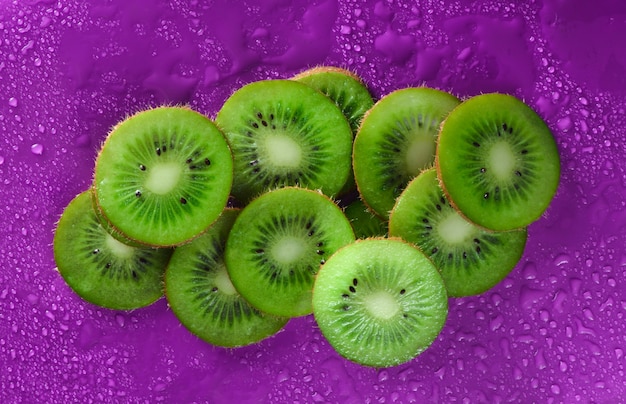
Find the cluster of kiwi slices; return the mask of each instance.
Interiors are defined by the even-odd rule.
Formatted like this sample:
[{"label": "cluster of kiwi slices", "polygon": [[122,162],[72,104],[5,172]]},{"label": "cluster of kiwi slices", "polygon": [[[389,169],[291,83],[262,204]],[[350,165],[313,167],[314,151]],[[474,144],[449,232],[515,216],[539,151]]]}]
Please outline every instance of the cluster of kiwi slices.
[{"label": "cluster of kiwi slices", "polygon": [[387,367],[407,362],[426,349],[440,333],[448,313],[448,298],[481,294],[501,281],[521,259],[527,237],[526,227],[542,215],[556,192],[560,168],[556,143],[546,124],[524,102],[505,94],[483,94],[463,101],[444,91],[423,87],[395,90],[375,103],[365,84],[351,72],[335,67],[316,67],[289,79],[257,81],[234,91],[213,119],[186,107],[170,106],[145,110],[128,117],[112,129],[97,156],[92,186],[69,203],[59,221],[54,238],[54,255],[59,272],[74,292],[95,305],[127,311],[148,305],[165,295],[171,310],[192,333],[215,346],[236,347],[252,344],[278,332],[290,318],[313,314],[322,333],[341,356],[366,366]]}]

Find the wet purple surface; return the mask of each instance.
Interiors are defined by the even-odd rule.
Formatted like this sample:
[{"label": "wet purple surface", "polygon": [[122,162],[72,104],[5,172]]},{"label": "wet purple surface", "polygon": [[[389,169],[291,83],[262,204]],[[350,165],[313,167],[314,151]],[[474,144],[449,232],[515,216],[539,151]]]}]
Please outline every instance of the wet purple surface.
[{"label": "wet purple surface", "polygon": [[[499,1],[333,1],[298,2],[287,0],[259,1],[115,1],[79,2],[47,0],[0,1],[0,313],[0,402],[612,402],[626,398],[625,354],[626,344],[626,197],[624,128],[626,124],[626,4],[618,0],[539,0],[505,4]],[[283,332],[259,345],[233,350],[210,347],[184,330],[162,299],[151,307],[131,312],[115,312],[88,305],[72,293],[55,270],[51,247],[54,226],[64,206],[89,184],[96,150],[111,126],[133,111],[165,103],[186,103],[212,117],[230,92],[255,79],[286,77],[316,63],[350,67],[363,77],[377,97],[404,86],[426,84],[464,96],[491,91],[509,92],[524,99],[543,116],[553,130],[561,152],[563,171],[559,192],[545,216],[530,227],[528,245],[520,265],[498,286],[481,296],[451,300],[449,319],[440,337],[424,354],[408,364],[382,370],[361,367],[341,359],[325,342],[310,317],[292,320]]]}]

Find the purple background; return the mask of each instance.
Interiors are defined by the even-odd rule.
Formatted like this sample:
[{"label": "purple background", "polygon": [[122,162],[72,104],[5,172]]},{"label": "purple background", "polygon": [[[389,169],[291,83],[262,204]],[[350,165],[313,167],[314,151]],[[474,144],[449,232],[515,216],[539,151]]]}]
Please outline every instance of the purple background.
[{"label": "purple background", "polygon": [[[245,2],[116,0],[87,2],[46,0],[0,1],[0,370],[0,402],[359,402],[617,402],[625,397],[626,195],[624,134],[626,97],[626,3],[620,0],[447,1],[259,0]],[[151,307],[131,312],[110,311],[87,304],[71,292],[55,270],[51,247],[54,224],[70,199],[89,185],[94,157],[109,128],[131,112],[165,103],[186,103],[212,117],[229,94],[246,82],[265,78],[284,78],[316,63],[350,67],[366,80],[376,98],[403,86],[425,84],[466,96],[492,91],[509,92],[525,100],[544,117],[553,130],[562,155],[562,177],[557,196],[543,218],[529,227],[528,247],[519,265],[499,286],[481,296],[451,300],[449,319],[439,339],[422,355],[408,364],[382,370],[361,367],[341,359],[324,341],[310,316],[292,320],[280,334],[255,346],[233,350],[212,347],[196,339],[181,326],[162,299]]]}]

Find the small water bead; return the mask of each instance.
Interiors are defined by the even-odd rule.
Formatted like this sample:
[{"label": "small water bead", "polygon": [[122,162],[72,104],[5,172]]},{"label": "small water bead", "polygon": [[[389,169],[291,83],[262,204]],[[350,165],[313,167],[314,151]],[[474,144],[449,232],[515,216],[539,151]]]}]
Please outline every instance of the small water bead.
[{"label": "small water bead", "polygon": [[38,143],[34,143],[36,144],[31,145],[31,152],[36,155],[42,155],[44,150],[44,146]]},{"label": "small water bead", "polygon": [[13,107],[17,107],[18,105],[18,100],[16,98],[12,97],[11,97],[8,102],[9,106]]},{"label": "small water bead", "polygon": [[557,121],[557,127],[560,129],[565,131],[571,128],[572,126],[572,121],[570,117],[568,116]]}]

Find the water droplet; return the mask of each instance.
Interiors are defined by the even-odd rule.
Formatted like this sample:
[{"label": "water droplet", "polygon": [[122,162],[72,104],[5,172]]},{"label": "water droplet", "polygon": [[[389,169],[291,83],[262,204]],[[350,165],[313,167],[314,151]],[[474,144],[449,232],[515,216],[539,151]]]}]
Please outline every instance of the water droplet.
[{"label": "water droplet", "polygon": [[414,51],[414,40],[412,36],[408,35],[401,35],[396,32],[388,29],[386,32],[378,36],[374,42],[374,48],[388,58],[391,62],[399,64],[405,63],[410,58]]},{"label": "water droplet", "polygon": [[47,27],[48,26],[52,23],[53,20],[49,17],[47,16],[43,16],[41,20],[40,27],[43,28]]},{"label": "water droplet", "polygon": [[36,295],[31,293],[26,296],[27,301],[32,305],[36,305],[39,301],[39,296]]},{"label": "water droplet", "polygon": [[462,61],[466,60],[470,55],[471,53],[471,49],[470,47],[466,47],[460,51],[457,57],[457,60]]},{"label": "water droplet", "polygon": [[538,369],[544,369],[547,367],[547,363],[544,354],[543,349],[539,349],[536,354],[535,357],[535,364]]},{"label": "water droplet", "polygon": [[74,139],[74,145],[78,147],[86,147],[90,145],[91,144],[91,140],[89,135],[87,134],[83,134],[78,136]]},{"label": "water droplet", "polygon": [[42,155],[44,149],[43,145],[36,143],[31,146],[31,152],[36,155]]},{"label": "water droplet", "polygon": [[537,268],[535,263],[533,262],[528,262],[523,266],[522,271],[524,278],[529,280],[531,279],[535,279],[537,275]]},{"label": "water droplet", "polygon": [[8,102],[9,106],[13,107],[17,107],[18,105],[18,100],[16,98],[12,97],[11,97]]},{"label": "water droplet", "polygon": [[489,326],[492,331],[495,331],[503,325],[504,320],[503,316],[499,315],[498,316],[491,320]]},{"label": "water droplet", "polygon": [[527,308],[531,306],[540,299],[544,296],[544,292],[540,290],[531,288],[524,285],[521,288],[519,297],[520,303],[522,306]]},{"label": "water droplet", "polygon": [[570,260],[570,256],[567,254],[564,253],[562,254],[557,255],[554,261],[555,265],[560,266],[562,266],[568,264]]},{"label": "water droplet", "polygon": [[4,156],[1,156],[0,154],[0,165],[1,165],[3,164],[5,160]]},{"label": "water droplet", "polygon": [[570,117],[568,116],[557,121],[557,127],[560,129],[565,131],[566,130],[570,129],[572,125],[572,121]]}]

